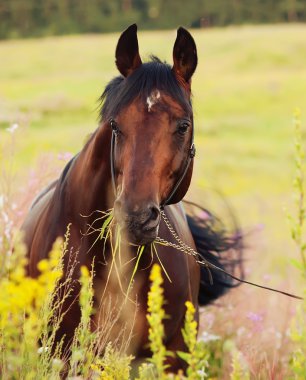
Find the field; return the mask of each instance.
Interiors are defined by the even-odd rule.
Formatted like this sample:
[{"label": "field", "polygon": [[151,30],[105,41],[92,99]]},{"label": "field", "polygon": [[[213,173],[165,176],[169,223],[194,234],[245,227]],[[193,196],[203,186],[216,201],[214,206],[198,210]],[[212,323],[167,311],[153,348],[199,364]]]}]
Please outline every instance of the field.
[{"label": "field", "polygon": [[[296,249],[290,238],[290,230],[284,209],[293,210],[292,183],[294,172],[294,130],[292,121],[294,108],[299,107],[302,112],[302,124],[305,128],[306,112],[306,47],[305,43],[306,25],[276,25],[272,26],[250,26],[191,31],[198,47],[199,64],[193,80],[193,91],[195,118],[197,156],[192,186],[187,196],[226,217],[225,201],[230,204],[240,225],[246,236],[246,275],[249,280],[302,295],[303,282],[297,269],[289,263],[291,259],[298,258]],[[114,62],[114,52],[118,35],[106,34],[9,41],[0,41],[0,164],[6,172],[2,177],[3,186],[7,186],[7,176],[11,176],[14,184],[9,190],[11,198],[21,209],[12,217],[17,225],[22,221],[23,214],[31,199],[28,193],[34,175],[36,182],[35,191],[39,191],[37,184],[46,184],[63,165],[68,153],[76,153],[82,146],[88,134],[97,127],[98,99],[108,81],[117,74]],[[243,285],[220,301],[202,312],[201,329],[223,337],[225,343],[221,349],[225,352],[235,344],[243,354],[254,379],[286,379],[290,348],[288,334],[291,319],[299,302],[280,295]],[[144,32],[139,31],[140,50],[143,58],[148,58],[151,53],[171,63],[172,49],[175,37],[175,31]],[[12,134],[6,130],[16,123],[20,127]],[[11,149],[15,151],[11,162]]]}]

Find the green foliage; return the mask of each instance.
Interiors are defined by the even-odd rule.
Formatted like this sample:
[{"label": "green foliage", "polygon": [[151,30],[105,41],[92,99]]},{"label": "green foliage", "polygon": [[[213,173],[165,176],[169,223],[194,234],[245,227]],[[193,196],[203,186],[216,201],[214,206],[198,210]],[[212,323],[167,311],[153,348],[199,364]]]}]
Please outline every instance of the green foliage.
[{"label": "green foliage", "polygon": [[82,266],[80,279],[81,287],[79,298],[79,301],[81,309],[81,320],[75,332],[71,349],[72,353],[71,355],[69,376],[73,377],[80,374],[84,377],[88,376],[93,360],[94,362],[95,343],[96,335],[91,332],[91,316],[93,313],[93,270],[90,274],[86,266]]},{"label": "green foliage", "polygon": [[296,171],[293,185],[294,189],[294,194],[296,206],[296,217],[288,216],[291,223],[291,235],[298,249],[301,261],[300,263],[296,260],[292,262],[297,268],[301,269],[302,275],[306,278],[306,243],[303,239],[304,226],[306,214],[305,205],[304,183],[305,169],[304,163],[305,157],[305,153],[303,145],[301,126],[300,110],[296,108],[294,115],[295,137],[295,169]]},{"label": "green foliage", "polygon": [[47,0],[43,2],[36,0],[29,0],[25,2],[17,0],[2,0],[0,6],[0,38],[7,38],[54,35],[59,34],[108,32],[122,30],[129,24],[137,22],[144,28],[149,29],[172,28],[182,24],[188,27],[195,26],[227,25],[231,24],[291,21],[291,22],[302,21],[306,19],[306,5],[304,0],[285,0],[281,1],[273,0],[265,1],[257,0],[249,1],[221,0],[209,1],[193,0],[187,3],[183,0],[115,0],[111,1],[105,0],[93,0],[86,2],[79,0],[70,1],[66,0]]},{"label": "green foliage", "polygon": [[[148,311],[147,318],[149,326],[149,337],[150,347],[152,354],[150,361],[153,365],[156,378],[161,379],[165,379],[165,371],[166,367],[165,363],[166,355],[169,354],[166,349],[163,342],[164,336],[164,328],[163,321],[166,317],[163,305],[164,301],[163,296],[163,290],[162,286],[163,280],[161,274],[161,270],[160,265],[154,264],[150,273],[151,287],[148,296]],[[146,367],[146,372],[143,368],[143,372],[147,373],[150,367]]]},{"label": "green foliage", "polygon": [[240,352],[236,349],[233,350],[232,363],[232,370],[230,379],[233,380],[250,380],[250,373],[246,364],[244,360],[243,361],[242,353]]},{"label": "green foliage", "polygon": [[[294,115],[295,137],[295,152],[294,156],[295,160],[295,166],[296,172],[293,186],[296,205],[296,217],[288,216],[291,223],[291,232],[292,238],[295,243],[300,256],[300,260],[293,260],[292,263],[297,269],[299,269],[305,282],[306,279],[306,244],[304,240],[304,225],[306,215],[305,208],[304,182],[305,176],[305,167],[304,163],[305,157],[305,151],[302,137],[301,120],[301,114],[299,109],[296,109]],[[290,359],[290,368],[294,374],[294,378],[298,380],[305,379],[306,373],[306,287],[304,289],[304,299],[301,305],[298,306],[296,316],[292,323],[290,334],[291,339],[297,348],[294,349]]]},{"label": "green foliage", "polygon": [[304,297],[303,304],[298,306],[297,314],[295,318],[292,323],[290,334],[291,339],[294,344],[295,348],[291,356],[290,361],[290,367],[294,374],[296,380],[304,380],[306,373],[306,324],[306,287],[304,293]]},{"label": "green foliage", "polygon": [[130,380],[131,363],[132,357],[121,353],[117,350],[112,347],[112,343],[108,343],[105,350],[104,354],[102,358],[97,360],[91,367],[100,380]]},{"label": "green foliage", "polygon": [[[138,376],[137,380],[157,380],[158,378],[156,369],[153,363],[142,363],[140,367],[139,368],[139,378]],[[165,379],[166,375],[162,372],[163,379]]]},{"label": "green foliage", "polygon": [[145,246],[138,246],[136,256],[136,262],[130,279],[127,292],[126,297],[128,297],[134,280],[135,275],[139,267],[139,263],[145,248]]},{"label": "green foliage", "polygon": [[[0,280],[0,291],[1,295],[0,308],[0,366],[3,379],[12,379],[16,378],[34,379],[39,374],[42,379],[46,372],[52,372],[54,379],[58,378],[62,365],[61,361],[54,366],[54,362],[45,360],[50,358],[50,354],[53,334],[48,339],[47,325],[51,318],[55,321],[56,308],[62,306],[61,302],[54,303],[53,291],[62,275],[61,259],[62,253],[61,243],[57,241],[54,245],[49,258],[41,261],[38,267],[40,274],[36,280],[26,276],[25,267],[27,263],[24,246],[16,241],[14,253],[5,262],[5,271]],[[42,347],[38,347],[38,340],[41,336]],[[57,359],[58,349],[52,359]]]},{"label": "green foliage", "polygon": [[[22,378],[28,380],[37,379],[60,379],[62,372],[67,365],[66,359],[62,351],[62,341],[55,343],[55,337],[63,317],[62,313],[63,305],[74,286],[72,282],[72,275],[76,268],[74,260],[71,267],[68,266],[65,279],[61,279],[63,271],[62,256],[67,253],[67,247],[69,236],[69,226],[63,243],[59,240],[55,243],[48,259],[41,260],[38,265],[40,275],[35,279],[27,276],[25,268],[27,264],[26,251],[23,245],[17,240],[14,245],[14,252],[7,257],[0,255],[2,267],[2,275],[0,279],[0,357],[1,379],[5,380]],[[89,272],[87,267],[81,267],[79,300],[81,311],[81,320],[75,332],[71,348],[71,354],[68,377],[72,378],[81,376],[82,379],[94,378],[120,380],[129,379],[130,367],[132,356],[127,356],[110,345],[106,346],[104,354],[101,344],[104,330],[91,331],[91,317],[93,313],[93,271]]]},{"label": "green foliage", "polygon": [[[163,306],[164,302],[162,285],[163,281],[161,273],[161,268],[158,264],[154,264],[152,268],[150,276],[151,284],[150,290],[148,294],[148,311],[147,318],[149,325],[149,343],[152,356],[149,360],[150,363],[143,363],[139,368],[139,375],[138,380],[182,379],[198,380],[206,378],[209,375],[205,372],[208,368],[208,346],[202,341],[197,341],[198,327],[195,318],[195,309],[192,303],[188,301],[186,303],[186,311],[184,327],[182,331],[183,338],[187,348],[186,352],[171,352],[167,351],[163,343],[164,333],[163,321],[166,317]],[[167,373],[167,367],[165,361],[167,356],[175,356],[177,355],[187,363],[186,378],[182,373],[174,374]]]},{"label": "green foliage", "polygon": [[203,341],[197,341],[197,337],[198,329],[197,323],[195,319],[195,308],[191,302],[187,301],[186,304],[186,311],[184,328],[182,332],[184,340],[188,350],[188,352],[179,352],[178,355],[188,364],[187,373],[187,378],[192,380],[203,379],[207,377],[206,368],[208,368],[208,361],[209,354],[206,346]]},{"label": "green foliage", "polygon": [[[288,254],[286,227],[280,207],[288,198],[291,148],[288,142],[292,137],[289,128],[290,110],[304,96],[306,79],[304,39],[305,25],[279,26],[264,26],[193,31],[198,46],[199,64],[193,84],[197,147],[198,151],[197,169],[190,195],[194,199],[203,200],[202,187],[213,186],[223,190],[227,199],[231,201],[243,226],[255,226],[259,221],[265,224],[265,229],[253,246],[256,253],[254,276],[268,273],[276,282],[284,277]],[[101,36],[78,36],[37,40],[4,42],[0,44],[0,72],[2,103],[0,124],[0,166],[8,156],[1,148],[7,146],[8,136],[15,139],[18,150],[15,168],[25,171],[18,174],[16,189],[25,187],[24,178],[28,178],[28,173],[24,168],[36,163],[37,156],[47,152],[76,151],[80,148],[87,133],[95,128],[96,122],[95,102],[106,81],[116,74],[113,62],[114,49],[118,36],[105,35]],[[287,370],[285,358],[289,351],[295,351],[290,366],[293,370],[303,369],[302,363],[304,350],[300,337],[306,336],[302,328],[306,323],[299,317],[306,312],[301,309],[292,328],[293,349],[284,346],[282,355],[277,363],[276,376]],[[174,32],[145,32],[140,34],[140,44],[144,57],[151,52],[169,59],[171,52],[168,44],[160,44],[160,39],[165,38],[172,44],[174,37]],[[13,215],[15,198],[5,195],[3,207],[0,198],[0,211]],[[223,367],[230,354],[222,351],[222,340],[217,347],[208,350],[215,350],[219,368]],[[0,233],[4,238],[5,247],[1,252],[1,258],[7,258],[6,252],[12,241],[4,235],[5,224],[0,214]],[[238,317],[232,324],[232,331],[236,332],[241,325],[241,309],[229,315]],[[5,130],[16,120],[20,122],[20,128],[12,136]],[[248,299],[249,308],[256,306],[263,293],[256,291],[256,296]],[[287,273],[292,282],[292,288],[298,289],[300,279]],[[276,322],[281,319],[280,310],[273,301]],[[261,355],[263,347],[254,347],[254,357]],[[55,373],[62,364],[55,359],[52,363]],[[301,260],[298,256],[294,262],[298,268],[303,268]],[[213,354],[210,353],[209,374],[211,371]],[[7,179],[7,175],[1,175],[1,184]],[[210,198],[205,201],[210,208],[212,204]],[[271,359],[273,351],[268,349],[267,354]],[[152,372],[153,365],[149,364],[147,372]],[[260,240],[266,242],[257,248]],[[206,6],[214,7],[214,1]],[[263,265],[258,265],[257,254],[260,261]],[[230,329],[224,328],[226,335]]]}]

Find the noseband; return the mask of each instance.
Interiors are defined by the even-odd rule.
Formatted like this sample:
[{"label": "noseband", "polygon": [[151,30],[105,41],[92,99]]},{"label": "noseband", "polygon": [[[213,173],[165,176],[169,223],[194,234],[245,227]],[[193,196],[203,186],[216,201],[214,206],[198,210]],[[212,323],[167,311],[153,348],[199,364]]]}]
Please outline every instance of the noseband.
[{"label": "noseband", "polygon": [[[189,167],[192,160],[195,156],[196,150],[194,142],[194,137],[193,118],[192,120],[192,131],[191,142],[190,147],[188,151],[188,155],[183,169],[180,176],[175,185],[168,196],[165,201],[160,204],[160,209],[164,209],[164,206],[169,205],[171,200],[182,182],[185,177]],[[117,193],[116,184],[115,161],[115,149],[116,135],[114,129],[112,132],[111,141],[110,158],[111,174],[113,191],[116,198]]]}]

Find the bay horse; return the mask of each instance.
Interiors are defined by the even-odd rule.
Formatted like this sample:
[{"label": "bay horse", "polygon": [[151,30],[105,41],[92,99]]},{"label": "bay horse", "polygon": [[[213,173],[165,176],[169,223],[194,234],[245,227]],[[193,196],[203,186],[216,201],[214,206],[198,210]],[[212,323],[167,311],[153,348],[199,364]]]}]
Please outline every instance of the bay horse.
[{"label": "bay horse", "polygon": [[[232,284],[219,273],[213,275],[213,286],[209,282],[209,275],[205,268],[201,268],[194,256],[185,254],[170,246],[158,245],[158,255],[152,255],[151,244],[158,238],[175,243],[173,232],[187,245],[204,257],[221,266],[219,259],[214,253],[228,248],[229,244],[212,233],[206,222],[186,214],[181,202],[190,186],[195,152],[193,114],[191,99],[191,79],[197,67],[197,53],[195,41],[189,32],[182,27],[178,28],[173,50],[173,65],[166,64],[153,56],[149,62],[143,63],[138,52],[137,25],[133,24],[122,33],[116,47],[116,65],[120,74],[107,85],[101,97],[101,117],[98,129],[94,132],[80,152],[65,167],[59,179],[55,181],[36,198],[22,227],[29,260],[28,273],[34,277],[38,275],[37,263],[47,257],[56,238],[65,236],[67,225],[71,224],[69,244],[64,260],[65,277],[71,250],[77,250],[74,275],[77,280],[81,264],[94,269],[93,285],[95,314],[93,318],[93,328],[100,328],[98,315],[105,311],[104,297],[120,298],[121,290],[117,280],[113,286],[106,287],[111,259],[111,244],[97,238],[94,233],[86,234],[89,225],[101,228],[102,220],[96,217],[95,212],[113,209],[115,219],[125,237],[123,243],[132,260],[137,254],[139,246],[145,246],[134,279],[134,293],[137,305],[134,325],[133,351],[137,358],[150,356],[148,346],[148,327],[146,319],[150,269],[154,263],[162,263],[164,282],[165,312],[170,317],[165,320],[165,344],[167,351],[186,350],[182,335],[186,300],[191,301],[195,307],[197,321],[199,307],[219,297]],[[58,334],[58,339],[64,338],[64,346],[69,347],[75,330],[80,321],[80,308],[77,299],[79,288],[77,284],[73,289],[74,295],[68,303]],[[178,357],[171,357],[169,361],[169,371],[175,371],[185,366]],[[131,277],[134,265],[128,265],[121,275],[126,284]],[[171,229],[164,220],[162,213],[171,225]]]}]

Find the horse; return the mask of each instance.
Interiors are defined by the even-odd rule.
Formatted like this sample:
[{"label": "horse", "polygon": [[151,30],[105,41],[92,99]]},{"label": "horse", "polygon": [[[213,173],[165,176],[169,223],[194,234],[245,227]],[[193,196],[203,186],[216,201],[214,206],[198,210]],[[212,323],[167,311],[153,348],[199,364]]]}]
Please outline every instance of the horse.
[{"label": "horse", "polygon": [[[173,246],[165,244],[158,245],[158,255],[152,253],[152,245],[158,238],[177,244],[177,237],[200,256],[222,267],[221,261],[215,252],[226,251],[231,245],[222,234],[215,233],[207,221],[211,220],[185,214],[186,205],[181,203],[191,183],[195,153],[191,82],[198,61],[195,41],[189,32],[181,26],[178,30],[173,49],[173,62],[172,66],[152,56],[148,62],[143,63],[139,53],[137,27],[134,23],[122,33],[118,41],[115,54],[116,64],[120,74],[109,82],[102,95],[99,126],[86,143],[83,148],[66,166],[58,179],[51,183],[35,200],[22,226],[28,258],[28,272],[30,276],[38,276],[37,262],[47,257],[55,240],[65,235],[68,225],[70,225],[70,237],[64,259],[64,279],[67,273],[72,250],[76,250],[74,278],[78,279],[82,264],[93,270],[94,308],[96,312],[92,319],[92,329],[99,329],[102,322],[97,316],[105,313],[104,297],[121,300],[122,286],[129,282],[134,266],[129,264],[120,274],[123,285],[116,281],[109,286],[109,272],[112,260],[111,243],[97,237],[102,228],[103,218],[96,218],[96,212],[113,209],[114,219],[119,227],[123,237],[122,241],[133,263],[139,251],[139,245],[144,248],[135,273],[133,289],[135,297],[133,351],[136,358],[148,357],[150,353],[148,348],[147,299],[150,284],[149,276],[153,263],[161,263],[163,267],[165,310],[166,314],[164,343],[168,351],[186,350],[182,332],[187,301],[191,301],[196,309],[195,319],[199,321],[199,306],[207,304],[222,295],[232,284],[222,273],[214,272],[212,285],[207,268],[201,267],[196,257],[180,251]],[[58,340],[63,339],[65,348],[69,349],[75,331],[80,321],[80,307],[77,301],[80,288],[76,285],[73,290],[73,295],[69,298],[57,336]],[[168,371],[175,371],[186,368],[184,362],[178,357],[168,357]],[[118,333],[124,321],[119,321]],[[95,226],[89,234],[88,226]]]}]

